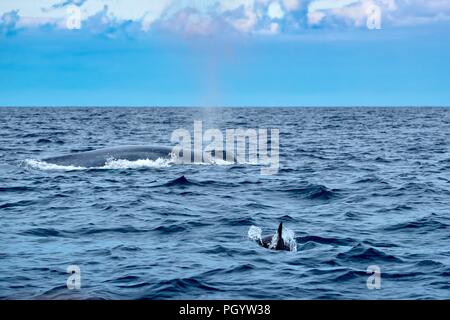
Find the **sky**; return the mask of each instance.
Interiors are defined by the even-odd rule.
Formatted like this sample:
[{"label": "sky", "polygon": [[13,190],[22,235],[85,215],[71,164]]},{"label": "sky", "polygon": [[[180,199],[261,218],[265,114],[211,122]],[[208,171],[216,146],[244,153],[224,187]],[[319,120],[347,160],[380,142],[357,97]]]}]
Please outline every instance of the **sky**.
[{"label": "sky", "polygon": [[0,106],[311,106],[450,106],[450,0],[177,0],[0,0]]}]

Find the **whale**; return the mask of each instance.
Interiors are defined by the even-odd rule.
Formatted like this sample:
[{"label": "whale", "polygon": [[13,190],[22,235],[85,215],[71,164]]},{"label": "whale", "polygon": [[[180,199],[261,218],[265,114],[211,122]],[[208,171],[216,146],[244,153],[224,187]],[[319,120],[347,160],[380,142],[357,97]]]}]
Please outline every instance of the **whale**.
[{"label": "whale", "polygon": [[[119,146],[99,149],[45,158],[40,160],[48,163],[63,166],[70,166],[90,168],[105,166],[110,160],[126,160],[131,161],[144,160],[173,159],[175,163],[192,163],[194,159],[199,159],[197,153],[191,150],[191,157],[183,158],[183,150],[177,150],[176,153],[174,148],[166,146],[151,146],[129,145],[122,146]],[[207,155],[203,154],[203,162],[209,163],[222,158],[217,157],[213,154]]]},{"label": "whale", "polygon": [[261,237],[258,241],[261,246],[268,249],[275,250],[279,250],[290,251],[291,249],[289,245],[283,240],[282,233],[283,227],[282,222],[280,222],[276,234],[263,237]]}]

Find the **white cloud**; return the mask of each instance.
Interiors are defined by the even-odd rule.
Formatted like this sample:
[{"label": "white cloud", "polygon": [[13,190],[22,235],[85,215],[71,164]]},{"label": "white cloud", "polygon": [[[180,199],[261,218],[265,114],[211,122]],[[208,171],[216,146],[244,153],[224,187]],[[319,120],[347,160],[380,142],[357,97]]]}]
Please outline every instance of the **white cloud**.
[{"label": "white cloud", "polygon": [[323,12],[319,11],[311,11],[313,12],[308,12],[307,21],[308,19],[308,24],[312,25],[316,25],[319,24],[326,15]]},{"label": "white cloud", "polygon": [[228,18],[227,21],[236,29],[241,32],[247,33],[253,30],[253,29],[257,22],[257,16],[253,9],[253,8],[248,7],[244,9],[244,13],[243,17],[237,18]]},{"label": "white cloud", "polygon": [[313,12],[322,10],[326,10],[338,8],[342,8],[349,5],[361,2],[360,0],[315,0],[311,1],[308,8],[309,12]]},{"label": "white cloud", "polygon": [[[78,5],[81,10],[81,17],[85,27],[100,31],[106,28],[95,27],[95,23],[115,26],[131,22],[134,30],[150,31],[155,26],[162,26],[171,31],[204,34],[230,27],[242,33],[265,33],[296,32],[309,25],[342,25],[354,27],[362,27],[366,24],[368,6],[375,5],[380,7],[383,24],[395,26],[418,25],[450,20],[450,0],[222,0],[87,0],[0,0],[0,16],[17,10],[17,17],[13,28],[26,28],[50,23],[58,28],[65,28],[67,16],[66,7],[69,3]],[[302,7],[308,8],[307,13],[303,12]],[[96,18],[101,13],[101,19]],[[6,21],[0,23],[6,26]]]},{"label": "white cloud", "polygon": [[268,28],[263,29],[258,32],[259,34],[268,35],[274,35],[279,33],[280,31],[280,26],[278,23],[274,22],[273,22],[269,24]]},{"label": "white cloud", "polygon": [[23,0],[16,0],[14,1],[0,1],[0,14],[5,14],[3,13],[9,12],[13,10],[19,10],[20,15],[29,16],[35,16],[35,17],[43,15],[42,8],[49,8],[53,5],[60,1],[52,0],[41,0],[37,1]]},{"label": "white cloud", "polygon": [[330,14],[335,17],[340,18],[345,21],[350,25],[355,25],[353,26],[360,27],[365,26],[367,21],[369,7],[374,4],[370,1],[363,1],[354,5],[346,6],[341,8],[337,8],[331,9]]},{"label": "white cloud", "polygon": [[18,9],[22,24],[29,25],[35,24],[54,23],[64,25],[61,21],[66,19],[67,15],[65,6],[72,3],[79,4],[81,11],[81,19],[85,20],[95,15],[102,10],[107,5],[109,14],[120,20],[125,20],[142,21],[143,28],[148,27],[153,22],[157,20],[172,1],[173,0],[160,0],[156,1],[148,0],[87,0],[83,1],[41,0],[29,1],[31,0],[17,0],[13,1],[0,1],[0,14],[13,10]]},{"label": "white cloud", "polygon": [[235,10],[241,7],[241,6],[245,8],[254,8],[255,0],[228,0],[226,1],[220,1],[218,2],[219,6],[221,12]]},{"label": "white cloud", "polygon": [[300,8],[300,0],[283,0],[283,4],[285,9],[288,11],[292,11],[296,10]]},{"label": "white cloud", "polygon": [[308,18],[309,24],[326,24],[329,20],[336,24],[340,21],[348,25],[359,27],[366,25],[369,9],[370,7],[377,6],[380,10],[380,17],[384,24],[394,26],[406,26],[430,24],[437,22],[450,21],[450,0],[313,0],[308,7]]},{"label": "white cloud", "polygon": [[172,2],[171,0],[146,1],[144,0],[129,0],[125,1],[115,0],[111,1],[105,0],[88,0],[81,6],[83,18],[87,18],[95,14],[107,5],[109,14],[120,20],[125,20],[140,21],[141,23],[142,30],[146,31],[150,29],[151,24],[160,18],[165,9],[167,9]]},{"label": "white cloud", "polygon": [[429,24],[437,22],[448,21],[450,20],[450,0],[396,0],[396,7],[397,9],[392,16],[392,24],[400,26],[417,25]]},{"label": "white cloud", "polygon": [[337,0],[333,1],[329,0],[315,0],[308,6],[308,24],[315,25],[322,23],[327,19],[328,20],[332,19],[336,24],[339,20],[349,26],[362,27],[367,26],[368,17],[374,13],[376,8],[376,13],[381,21],[382,18],[392,18],[390,13],[398,8],[395,0]]},{"label": "white cloud", "polygon": [[284,16],[284,12],[279,2],[271,2],[267,10],[267,15],[272,19],[282,19]]}]

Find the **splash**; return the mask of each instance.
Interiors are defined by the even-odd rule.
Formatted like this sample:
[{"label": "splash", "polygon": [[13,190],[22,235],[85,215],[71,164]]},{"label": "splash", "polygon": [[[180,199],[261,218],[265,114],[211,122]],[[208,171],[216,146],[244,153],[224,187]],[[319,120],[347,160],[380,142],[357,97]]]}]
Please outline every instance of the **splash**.
[{"label": "splash", "polygon": [[236,163],[217,158],[209,158],[208,161],[198,162],[193,162],[190,164],[197,165],[213,165],[224,166],[233,165]]},{"label": "splash", "polygon": [[248,237],[252,240],[256,241],[261,240],[262,230],[260,227],[255,226],[251,226],[248,231]]},{"label": "splash", "polygon": [[47,162],[34,159],[27,159],[23,161],[22,161],[20,165],[25,167],[28,168],[41,170],[46,171],[70,171],[85,170],[88,168],[73,166],[65,166],[48,163]]},{"label": "splash", "polygon": [[146,159],[133,161],[123,160],[119,160],[111,159],[106,162],[104,166],[100,167],[89,167],[67,166],[59,165],[48,163],[44,161],[32,159],[27,159],[22,161],[21,165],[28,168],[41,170],[46,171],[74,171],[94,169],[106,169],[104,170],[113,169],[128,169],[151,168],[162,168],[169,167],[173,163],[172,159],[167,159],[159,158],[155,160]]},{"label": "splash", "polygon": [[[219,157],[215,157],[213,156],[209,153],[205,152],[204,154],[203,152],[203,161],[199,162],[195,162],[189,163],[186,164],[203,165],[217,165],[221,166],[234,165],[234,161],[228,161]],[[173,154],[171,154],[172,158],[174,161],[179,162],[183,162],[183,159],[179,159],[177,155]]]},{"label": "splash", "polygon": [[126,160],[116,160],[112,159],[106,162],[105,166],[101,167],[103,169],[128,169],[151,168],[161,168],[170,167],[173,162],[169,159],[157,158],[159,159],[153,160],[148,159],[132,161]]},{"label": "splash", "polygon": [[[175,164],[184,164],[172,153],[170,159],[163,158],[159,158],[155,160],[143,159],[133,161],[121,159],[113,159],[115,158],[108,159],[104,166],[98,167],[84,167],[68,165],[68,166],[49,163],[41,160],[33,159],[27,159],[20,162],[20,165],[29,168],[47,171],[71,171],[95,169],[128,169],[151,168],[164,168],[169,167]],[[232,165],[235,163],[216,158],[212,158],[207,162],[194,162],[193,165],[212,165],[223,166]]]},{"label": "splash", "polygon": [[283,227],[283,239],[285,243],[289,245],[290,251],[297,251],[297,243],[295,237],[295,233],[293,230],[286,228]]},{"label": "splash", "polygon": [[[283,236],[283,241],[289,246],[290,250],[296,252],[297,250],[297,243],[295,237],[295,233],[293,230],[283,227],[282,238]],[[249,230],[248,231],[248,238],[255,241],[262,241],[262,230],[260,227],[254,226],[250,226]],[[270,245],[269,244],[269,249],[274,249],[276,246],[278,240],[278,236],[276,232],[272,238]]]}]

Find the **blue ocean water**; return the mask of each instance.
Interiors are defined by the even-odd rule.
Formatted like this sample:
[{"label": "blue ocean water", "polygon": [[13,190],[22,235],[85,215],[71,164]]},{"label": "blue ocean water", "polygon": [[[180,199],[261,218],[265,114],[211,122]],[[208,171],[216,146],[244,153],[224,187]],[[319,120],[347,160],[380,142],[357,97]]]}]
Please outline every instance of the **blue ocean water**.
[{"label": "blue ocean water", "polygon": [[[450,108],[148,108],[0,108],[0,298],[7,299],[388,299],[450,299],[450,174]],[[192,130],[194,120],[203,120],[204,128],[278,128],[280,132],[280,169],[278,174],[270,176],[260,175],[260,166],[251,164],[219,165],[179,165],[164,163],[128,163],[102,168],[77,169],[46,166],[36,160],[50,156],[111,146],[134,144],[170,145],[170,135],[177,127]],[[264,234],[274,233],[280,221],[296,236],[297,252],[273,251],[262,248],[247,236],[252,225],[261,228]],[[79,265],[81,272],[81,289],[69,290],[66,285],[68,265]],[[380,267],[381,289],[368,290],[366,269],[373,264]]]}]

